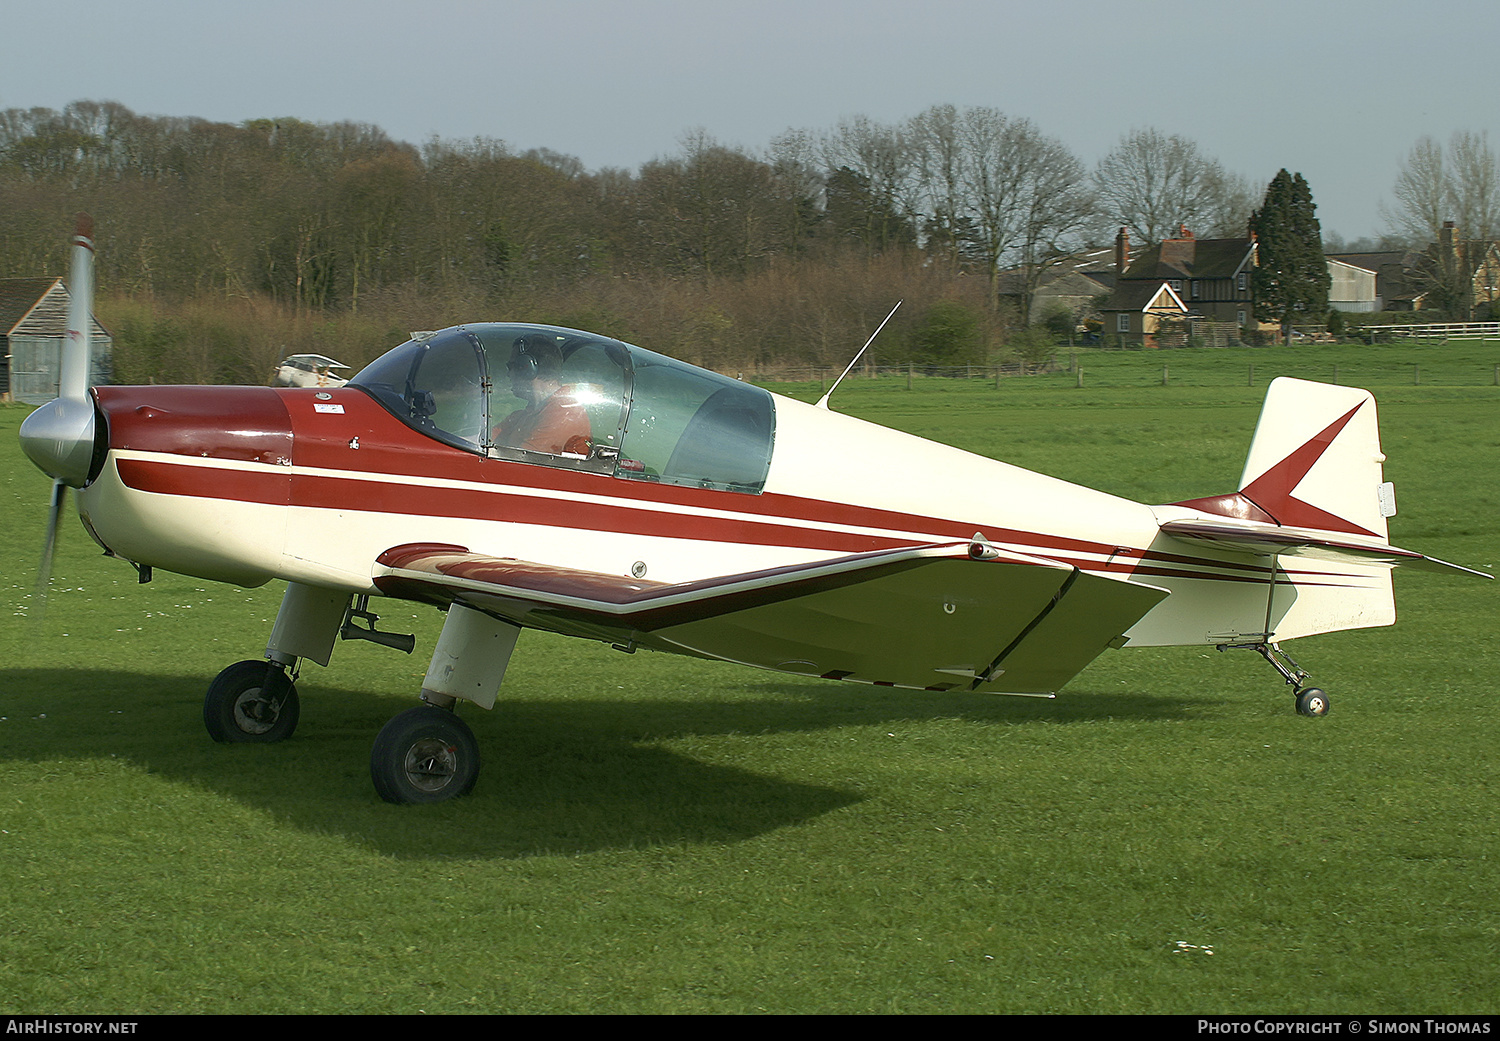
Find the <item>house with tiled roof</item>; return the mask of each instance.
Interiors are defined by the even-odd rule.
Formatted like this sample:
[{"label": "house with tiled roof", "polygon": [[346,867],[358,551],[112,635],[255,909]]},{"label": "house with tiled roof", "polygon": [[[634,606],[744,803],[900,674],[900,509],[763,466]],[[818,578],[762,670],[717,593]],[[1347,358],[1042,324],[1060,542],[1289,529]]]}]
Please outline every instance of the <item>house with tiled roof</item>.
[{"label": "house with tiled roof", "polygon": [[[1130,250],[1127,229],[1119,229],[1115,254],[1121,267],[1113,293],[1103,309],[1105,342],[1144,342],[1144,308],[1155,308],[1161,317],[1181,306],[1184,320],[1229,325],[1239,330],[1255,322],[1252,276],[1257,256],[1255,238],[1199,239],[1184,227],[1180,235],[1134,253]],[[1170,298],[1159,292],[1163,286],[1170,290]],[[1125,328],[1127,317],[1132,324],[1128,333]]]},{"label": "house with tiled roof", "polygon": [[1167,282],[1142,279],[1118,283],[1104,312],[1103,338],[1105,343],[1126,343],[1150,346],[1179,346],[1186,342],[1186,322],[1191,314],[1190,309]]},{"label": "house with tiled roof", "polygon": [[[65,339],[69,296],[61,277],[0,279],[0,400],[42,404],[57,396],[62,343]],[[105,382],[108,375],[111,338],[95,318],[92,323],[90,384]]]}]

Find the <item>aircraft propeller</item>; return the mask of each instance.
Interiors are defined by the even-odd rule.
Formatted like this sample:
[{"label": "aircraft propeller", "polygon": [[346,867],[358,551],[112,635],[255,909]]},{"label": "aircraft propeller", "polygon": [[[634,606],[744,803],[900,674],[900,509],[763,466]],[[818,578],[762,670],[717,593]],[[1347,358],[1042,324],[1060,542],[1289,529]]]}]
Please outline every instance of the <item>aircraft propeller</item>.
[{"label": "aircraft propeller", "polygon": [[68,487],[80,488],[87,484],[94,447],[96,424],[95,409],[89,395],[89,377],[93,287],[93,235],[92,218],[79,213],[73,243],[66,335],[61,353],[58,397],[35,410],[20,426],[21,448],[41,470],[53,478],[45,541],[38,576],[38,595],[43,598],[49,583],[61,515]]}]

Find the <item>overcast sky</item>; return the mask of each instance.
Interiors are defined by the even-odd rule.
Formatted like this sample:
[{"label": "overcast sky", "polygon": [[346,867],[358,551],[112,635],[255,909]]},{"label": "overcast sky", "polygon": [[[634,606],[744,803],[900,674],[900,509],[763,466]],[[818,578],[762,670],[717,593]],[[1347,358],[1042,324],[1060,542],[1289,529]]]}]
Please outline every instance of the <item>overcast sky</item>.
[{"label": "overcast sky", "polygon": [[1485,131],[1500,148],[1500,108],[1492,100],[1500,5],[1493,0],[1200,0],[1195,4],[1157,0],[694,0],[47,0],[0,0],[6,46],[0,64],[0,108],[59,108],[76,99],[113,100],[140,114],[201,117],[230,123],[269,115],[375,124],[397,140],[500,138],[517,150],[541,146],[578,157],[589,168],[638,166],[678,150],[684,133],[700,128],[722,143],[759,151],[786,128],[826,129],[855,114],[894,123],[935,104],[993,107],[1031,120],[1091,165],[1132,128],[1153,127],[1193,139],[1205,153],[1260,186],[1284,167],[1307,177],[1325,230],[1349,239],[1378,233],[1400,161],[1420,136]]}]

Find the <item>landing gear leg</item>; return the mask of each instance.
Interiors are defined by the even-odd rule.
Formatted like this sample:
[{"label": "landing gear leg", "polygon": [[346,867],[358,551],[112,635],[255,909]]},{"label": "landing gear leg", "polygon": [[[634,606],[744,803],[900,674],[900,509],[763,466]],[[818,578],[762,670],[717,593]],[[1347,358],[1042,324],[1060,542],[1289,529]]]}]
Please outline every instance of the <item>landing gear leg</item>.
[{"label": "landing gear leg", "polygon": [[469,701],[487,709],[492,707],[521,628],[460,604],[451,605],[423,684],[422,699],[426,704],[406,711],[390,720],[378,735],[371,754],[371,776],[377,795],[391,803],[433,803],[464,795],[473,788],[479,772],[479,750],[473,733],[452,710],[458,700]]},{"label": "landing gear leg", "polygon": [[1304,716],[1319,717],[1329,714],[1330,706],[1328,695],[1320,688],[1305,685],[1309,675],[1287,654],[1277,644],[1266,642],[1219,645],[1219,650],[1243,649],[1252,650],[1261,655],[1285,680],[1292,687],[1296,702],[1296,711]]}]

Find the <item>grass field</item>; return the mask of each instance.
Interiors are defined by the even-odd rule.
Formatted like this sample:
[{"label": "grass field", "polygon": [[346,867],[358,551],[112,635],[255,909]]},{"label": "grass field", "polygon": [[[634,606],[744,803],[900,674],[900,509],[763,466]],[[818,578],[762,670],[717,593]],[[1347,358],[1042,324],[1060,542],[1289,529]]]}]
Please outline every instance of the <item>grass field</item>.
[{"label": "grass field", "polygon": [[[215,746],[201,726],[201,693],[221,666],[262,650],[281,590],[244,590],[161,574],[145,587],[68,523],[44,617],[32,592],[48,484],[20,455],[14,435],[25,410],[0,408],[0,525],[11,545],[0,639],[0,1007],[9,1013],[1493,1013],[1500,1002],[1500,841],[1496,834],[1500,590],[1481,579],[1400,573],[1398,625],[1288,645],[1334,700],[1327,719],[1297,717],[1283,683],[1258,657],[1199,649],[1110,652],[1053,701],[876,691],[526,634],[494,712],[468,712],[486,759],[474,796],[434,807],[386,806],[372,794],[366,762],[375,731],[414,699],[439,623],[436,612],[389,604],[381,627],[418,633],[416,655],[341,643],[330,668],[304,670],[302,726],[281,746]],[[1482,569],[1500,564],[1500,392],[1491,379],[1500,348],[1450,347],[1079,353],[1083,387],[1072,372],[1002,382],[849,378],[834,407],[1109,491],[1156,502],[1233,490],[1267,379],[1281,372],[1371,386],[1380,402],[1388,475],[1398,488],[1392,542]]]}]

